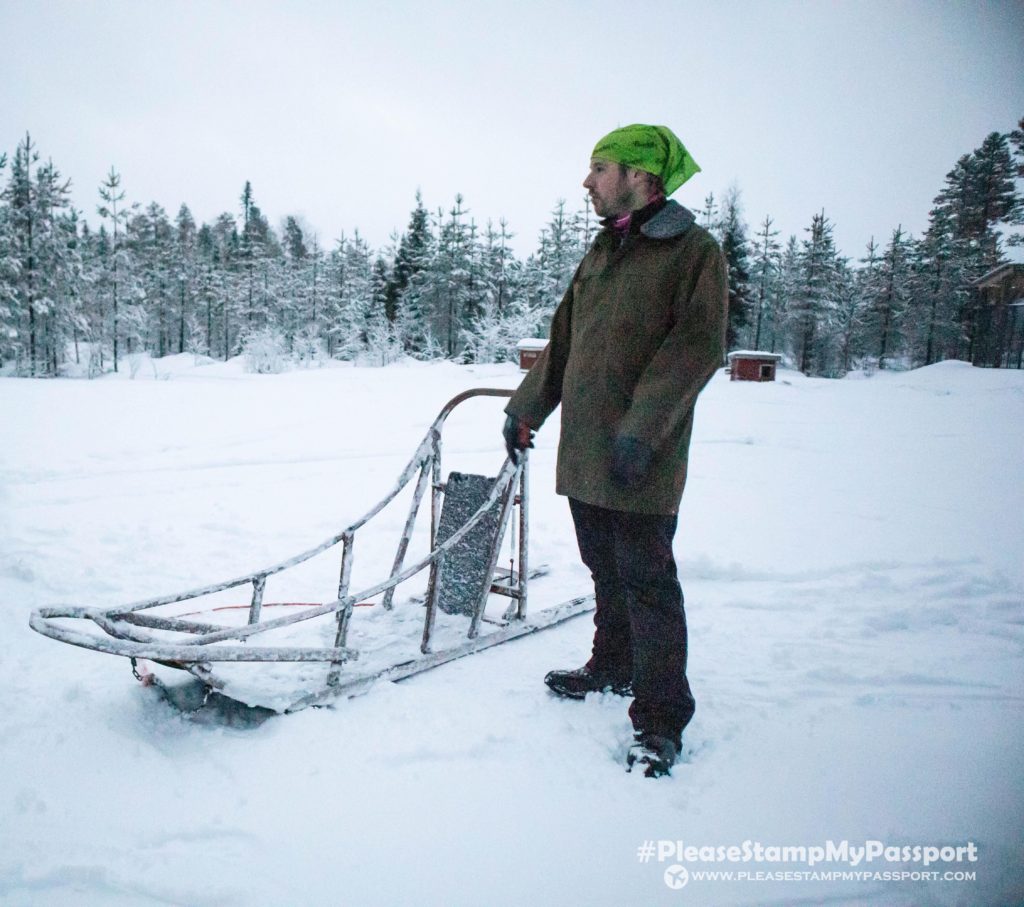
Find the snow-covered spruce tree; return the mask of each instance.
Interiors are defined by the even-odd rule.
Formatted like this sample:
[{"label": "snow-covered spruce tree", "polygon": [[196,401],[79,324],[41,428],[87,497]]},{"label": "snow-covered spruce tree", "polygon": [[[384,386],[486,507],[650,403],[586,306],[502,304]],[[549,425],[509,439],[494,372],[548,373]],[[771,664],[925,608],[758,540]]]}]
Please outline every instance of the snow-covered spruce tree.
[{"label": "snow-covered spruce tree", "polygon": [[799,256],[799,284],[790,303],[791,340],[799,370],[809,375],[828,375],[830,365],[828,352],[831,343],[836,309],[841,288],[843,263],[836,252],[833,236],[833,226],[823,212],[813,216],[811,226],[805,230],[810,235],[801,244]]},{"label": "snow-covered spruce tree", "polygon": [[[465,300],[461,309],[459,325],[461,331],[482,313],[488,289],[488,283],[482,245],[480,241],[478,228],[474,219],[470,218],[467,230],[467,252],[465,260],[467,267],[465,278]],[[457,356],[465,358],[464,352],[460,351]]]},{"label": "snow-covered spruce tree", "polygon": [[498,312],[502,312],[521,291],[522,270],[509,245],[515,234],[510,232],[507,220],[500,218],[497,232],[493,229],[493,225],[489,220],[485,231],[483,253],[484,267],[489,288],[493,294],[495,306]]},{"label": "snow-covered spruce tree", "polygon": [[793,368],[798,368],[800,360],[800,347],[797,341],[802,335],[802,326],[798,322],[803,310],[796,303],[803,280],[803,271],[801,243],[794,234],[790,236],[783,251],[779,279],[779,292],[771,351],[782,353]]},{"label": "snow-covered spruce tree", "polygon": [[298,342],[297,359],[307,365],[321,361],[325,350],[324,331],[324,320],[326,296],[326,256],[315,232],[309,242],[307,269],[306,267],[308,308],[303,314],[304,324],[298,334]]},{"label": "snow-covered spruce tree", "polygon": [[1002,261],[1000,237],[994,226],[1006,218],[1015,206],[1014,170],[1006,137],[993,132],[976,151],[960,158],[952,170],[946,175],[945,185],[934,203],[946,209],[952,220],[953,232],[957,239],[965,242],[964,252],[968,257],[965,263],[973,277],[979,276]]},{"label": "snow-covered spruce tree", "polygon": [[956,358],[965,345],[963,313],[967,306],[969,286],[965,276],[965,268],[968,258],[963,249],[965,242],[956,237],[951,211],[938,203],[930,212],[928,228],[915,248],[912,262],[913,272],[908,339],[909,350],[915,365],[929,365],[947,358]]},{"label": "snow-covered spruce tree", "polygon": [[387,316],[388,282],[387,264],[377,257],[356,230],[350,240],[343,235],[327,261],[327,287],[328,348],[332,357],[372,365],[386,365],[400,357],[403,351],[401,340],[398,336],[399,321],[391,322]]},{"label": "snow-covered spruce tree", "polygon": [[240,350],[242,327],[246,316],[249,284],[243,262],[240,258],[240,240],[234,216],[226,212],[218,216],[211,228],[211,265],[208,289],[213,309],[211,331],[215,341],[215,352],[226,361]]},{"label": "snow-covered spruce tree", "polygon": [[326,254],[325,263],[324,297],[322,303],[322,329],[326,346],[326,354],[329,359],[345,358],[338,354],[336,347],[340,339],[341,314],[347,303],[346,261],[345,250],[347,242],[344,232],[335,242],[335,246]]},{"label": "snow-covered spruce tree", "polygon": [[81,364],[81,341],[86,334],[88,325],[84,309],[83,288],[83,263],[79,237],[78,212],[66,203],[62,212],[53,219],[53,230],[43,251],[50,262],[49,290],[53,303],[45,323],[47,372],[53,376],[61,373],[70,351],[76,366]]},{"label": "snow-covered spruce tree", "polygon": [[499,362],[515,360],[517,341],[537,333],[538,312],[532,305],[523,285],[521,267],[512,254],[508,245],[512,237],[506,221],[501,220],[497,232],[489,221],[484,234],[482,283],[485,291],[481,309],[468,327],[463,329],[463,342],[466,360],[477,362]]},{"label": "snow-covered spruce tree", "polygon": [[973,225],[981,249],[982,267],[987,271],[1003,262],[1002,238],[999,226],[1012,217],[1018,206],[1016,187],[1017,170],[1010,148],[1008,135],[994,132],[989,134],[972,156],[974,189],[977,211]]},{"label": "snow-covered spruce tree", "polygon": [[30,136],[26,135],[25,139],[17,146],[12,163],[10,177],[2,195],[8,209],[9,258],[14,259],[12,291],[15,325],[11,339],[12,352],[22,372],[32,375],[37,374],[41,309],[46,304],[42,302],[40,263],[36,248],[37,236],[41,229],[33,171],[39,160],[39,154]]},{"label": "snow-covered spruce tree", "polygon": [[582,258],[590,246],[599,229],[599,223],[594,213],[588,196],[584,196],[580,208],[574,213],[571,223],[573,235],[576,237],[578,249],[578,258]]},{"label": "snow-covered spruce tree", "polygon": [[326,338],[326,350],[328,358],[348,358],[338,349],[343,339],[343,314],[348,304],[349,288],[347,282],[348,263],[346,253],[347,240],[344,233],[336,240],[335,247],[328,254],[325,261],[325,296],[323,304],[323,331]]},{"label": "snow-covered spruce tree", "polygon": [[196,304],[198,291],[200,267],[198,257],[198,233],[195,221],[187,205],[182,204],[176,217],[170,267],[176,300],[175,327],[174,333],[176,352],[184,353],[197,333]]},{"label": "snow-covered spruce tree", "polygon": [[[1014,209],[1016,202],[1013,166],[1006,137],[993,132],[975,152],[961,157],[945,179],[945,184],[935,201],[935,208],[941,209],[950,226],[958,259],[957,267],[968,289],[972,282],[1003,261],[1001,232],[997,227]],[[956,356],[973,362],[976,327],[975,322],[976,309],[971,305],[971,293],[964,292],[959,316],[960,333],[964,340]]]},{"label": "snow-covered spruce tree", "polygon": [[[407,353],[417,358],[430,359],[441,357],[443,353],[436,337],[433,325],[438,290],[437,283],[436,264],[439,254],[439,237],[434,234],[432,218],[427,223],[427,230],[420,235],[427,245],[418,247],[415,260],[416,268],[410,268],[408,280],[398,299],[395,323],[398,334]],[[398,279],[400,261],[396,261],[393,273],[393,281]],[[402,252],[400,243],[399,256]]]},{"label": "snow-covered spruce tree", "polygon": [[538,268],[545,285],[544,289],[545,295],[557,305],[568,286],[581,257],[580,221],[578,217],[569,217],[566,213],[566,201],[560,199],[551,213],[551,218],[541,232],[537,253]]},{"label": "snow-covered spruce tree", "polygon": [[80,259],[77,248],[77,218],[71,210],[69,200],[70,182],[62,180],[53,163],[39,164],[39,155],[29,135],[17,147],[12,163],[10,178],[1,196],[6,208],[3,216],[5,289],[0,296],[6,300],[5,348],[26,374],[57,374],[65,357],[65,346],[73,342],[75,331],[82,326],[78,288],[80,277]]},{"label": "snow-covered spruce tree", "polygon": [[485,288],[481,273],[481,258],[476,237],[476,228],[472,220],[467,220],[469,212],[463,206],[463,197],[457,193],[454,206],[449,210],[447,219],[438,221],[438,241],[437,253],[431,267],[435,281],[433,330],[443,345],[447,358],[457,358],[462,352],[460,339],[462,332],[481,311]]},{"label": "snow-covered spruce tree", "polygon": [[463,196],[456,195],[455,203],[446,216],[441,209],[433,217],[433,230],[436,237],[429,250],[424,267],[412,276],[400,300],[399,331],[409,353],[422,358],[440,349],[442,356],[456,359],[461,353],[462,331],[481,310],[485,289],[482,274],[482,259],[473,222],[467,220],[468,211],[463,207]]},{"label": "snow-covered spruce tree", "polygon": [[238,261],[243,287],[243,295],[239,300],[242,317],[242,333],[268,326],[275,304],[275,294],[272,287],[272,275],[281,256],[280,245],[267,219],[255,203],[251,183],[246,181],[240,200],[242,223],[238,238]]},{"label": "snow-covered spruce tree", "polygon": [[371,272],[371,283],[370,287],[371,305],[366,328],[366,346],[362,360],[371,365],[384,366],[401,358],[403,354],[403,346],[396,333],[396,324],[388,318],[388,273],[386,264],[379,256],[374,262]]},{"label": "snow-covered spruce tree", "polygon": [[881,260],[878,245],[872,236],[867,245],[865,255],[859,261],[860,267],[851,272],[850,291],[841,302],[837,315],[837,329],[840,335],[839,344],[839,364],[841,373],[845,374],[857,365],[869,369],[874,369],[878,361],[868,355],[868,348],[872,343],[873,337],[871,329],[870,309],[882,291]]},{"label": "snow-covered spruce tree", "polygon": [[111,343],[114,371],[118,373],[121,355],[121,341],[126,331],[136,341],[142,325],[137,306],[142,293],[136,273],[135,259],[126,243],[126,225],[136,206],[124,207],[125,192],[121,186],[121,177],[112,166],[110,172],[98,189],[102,204],[97,207],[99,215],[110,222],[109,243],[104,250],[106,257],[102,264],[105,274],[104,282],[110,294],[110,309],[111,321],[109,332]]},{"label": "snow-covered spruce tree", "polygon": [[590,216],[577,214],[570,218],[565,215],[565,200],[559,200],[552,212],[551,218],[540,232],[537,250],[526,262],[523,275],[526,298],[522,304],[533,312],[536,325],[535,333],[539,336],[547,336],[554,312],[567,290],[589,241],[591,222]]},{"label": "snow-covered spruce tree", "polygon": [[136,265],[142,297],[137,308],[142,327],[140,333],[143,346],[158,356],[165,356],[172,348],[172,328],[177,326],[173,315],[175,290],[172,271],[174,231],[164,209],[156,203],[150,203],[147,207],[130,218],[127,227],[127,246],[132,252]]},{"label": "snow-covered spruce tree", "polygon": [[[319,326],[317,322],[323,311],[317,312],[316,284],[321,276],[317,271],[323,263],[313,259],[304,231],[295,217],[289,216],[285,219],[282,235],[283,260],[276,276],[278,284],[277,303],[273,311],[269,313],[269,319],[281,332],[289,349],[295,351],[296,339],[302,332],[304,347],[316,334]],[[305,358],[305,348],[299,358]]]},{"label": "snow-covered spruce tree", "polygon": [[256,303],[257,287],[256,260],[259,242],[258,235],[259,230],[258,211],[255,206],[251,183],[246,180],[240,200],[242,215],[242,228],[239,234],[238,258],[244,274],[245,293],[244,312],[245,330],[254,330],[264,325],[256,323]]},{"label": "snow-covered spruce tree", "polygon": [[288,340],[289,348],[295,351],[298,359],[307,363],[321,356],[326,308],[327,264],[324,249],[315,233],[305,232],[295,217],[287,217],[284,229],[284,257],[280,271],[279,303],[274,318],[282,327]]},{"label": "snow-covered spruce tree", "polygon": [[372,272],[372,289],[375,306],[379,306],[384,312],[389,323],[393,323],[393,319],[389,315],[389,285],[391,278],[391,272],[384,256],[379,251],[373,261]]},{"label": "snow-covered spruce tree", "polygon": [[720,239],[720,222],[718,205],[714,196],[713,192],[709,192],[704,201],[704,206],[695,213],[698,224],[713,234],[716,239]]},{"label": "snow-covered spruce tree", "polygon": [[333,358],[357,361],[366,351],[368,346],[370,322],[373,317],[373,271],[371,253],[366,243],[356,231],[352,239],[341,237],[331,255],[329,269],[332,302],[328,327]]},{"label": "snow-covered spruce tree", "polygon": [[309,321],[311,325],[318,326],[321,314],[322,302],[324,292],[325,254],[323,247],[319,241],[319,235],[314,233],[310,246],[310,300]]},{"label": "snow-covered spruce tree", "polygon": [[110,296],[106,283],[107,279],[106,264],[109,254],[109,237],[103,224],[94,232],[90,230],[87,222],[83,222],[80,234],[80,245],[83,271],[82,276],[81,301],[84,324],[84,338],[87,354],[87,374],[91,378],[104,373],[111,351],[108,311]]},{"label": "snow-covered spruce tree", "polygon": [[911,292],[912,280],[911,258],[913,253],[913,243],[899,225],[894,231],[879,263],[875,291],[868,301],[868,308],[865,314],[867,331],[873,338],[875,347],[871,351],[877,358],[878,369],[885,369],[891,356],[900,352],[904,347],[904,326],[906,311]]},{"label": "snow-covered spruce tree", "polygon": [[38,262],[35,253],[35,236],[38,229],[36,203],[32,169],[38,163],[39,155],[30,136],[26,135],[25,139],[17,146],[11,165],[11,173],[2,197],[6,210],[8,275],[11,281],[7,294],[11,301],[12,316],[8,329],[8,356],[14,359],[23,373],[34,375],[37,367],[39,284]]},{"label": "snow-covered spruce tree", "polygon": [[197,232],[196,239],[198,272],[197,279],[197,318],[202,338],[196,345],[195,350],[211,358],[214,356],[215,304],[214,274],[216,253],[216,243],[213,231],[209,224],[203,224]]},{"label": "snow-covered spruce tree", "polygon": [[770,285],[773,291],[770,297],[769,314],[767,326],[763,330],[763,339],[766,331],[768,340],[761,343],[772,352],[779,352],[788,357],[791,362],[795,361],[791,338],[794,333],[792,304],[797,294],[801,278],[800,248],[796,235],[790,235],[781,256],[778,276],[775,282]]},{"label": "snow-covered spruce tree", "polygon": [[748,332],[750,346],[754,349],[761,349],[763,328],[774,322],[774,310],[773,301],[778,295],[778,283],[781,266],[781,251],[777,238],[780,231],[772,229],[773,221],[770,216],[766,216],[753,240],[754,251],[750,268],[751,297],[753,312],[750,328]]},{"label": "snow-covered spruce tree", "polygon": [[[1008,135],[1014,158],[1016,185],[1016,201],[1013,209],[1006,219],[1009,224],[1019,227],[1024,227],[1024,116],[1018,123],[1017,128]],[[1017,230],[1008,238],[1008,244],[1013,246],[1024,245],[1024,230]]]},{"label": "snow-covered spruce tree", "polygon": [[[4,196],[0,196],[0,370],[16,358],[17,341],[19,337],[18,301],[16,286],[20,265],[15,252],[13,232],[11,222],[11,209]],[[5,170],[8,158],[6,154],[0,154],[0,175]]]},{"label": "snow-covered spruce tree", "polygon": [[719,230],[722,249],[728,267],[729,304],[726,345],[728,351],[737,349],[751,319],[750,247],[747,232],[747,226],[743,219],[740,191],[735,184],[726,191],[722,205]]},{"label": "snow-covered spruce tree", "polygon": [[854,270],[850,267],[848,259],[841,258],[837,259],[837,277],[834,289],[834,308],[829,322],[820,340],[822,346],[820,375],[831,377],[842,377],[850,370],[844,355],[844,343],[848,328],[848,321],[856,316],[858,303]]},{"label": "snow-covered spruce tree", "polygon": [[37,168],[34,185],[37,214],[34,241],[34,256],[38,273],[37,338],[38,372],[50,376],[59,374],[82,326],[80,293],[81,261],[78,245],[78,219],[69,202],[70,181],[64,181],[51,161]]},{"label": "snow-covered spruce tree", "polygon": [[[417,204],[410,216],[408,227],[398,242],[393,265],[386,290],[386,304],[385,309],[388,320],[393,324],[400,320],[400,313],[403,297],[414,277],[427,267],[433,250],[433,237],[431,233],[429,215],[422,202],[421,192],[417,191],[415,199]],[[410,342],[415,344],[415,339],[421,332],[412,328],[409,335]],[[404,319],[414,323],[417,318]],[[416,351],[410,348],[411,353]]]}]

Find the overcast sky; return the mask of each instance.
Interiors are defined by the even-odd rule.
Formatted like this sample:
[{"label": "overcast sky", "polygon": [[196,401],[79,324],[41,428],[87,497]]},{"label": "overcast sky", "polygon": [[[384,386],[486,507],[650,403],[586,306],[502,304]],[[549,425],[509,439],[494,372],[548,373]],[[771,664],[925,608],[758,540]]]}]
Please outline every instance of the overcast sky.
[{"label": "overcast sky", "polygon": [[0,0],[0,151],[12,152],[27,130],[73,185],[75,205],[96,225],[97,187],[112,165],[121,173],[130,201],[161,203],[172,218],[185,201],[199,222],[238,208],[242,186],[251,179],[257,203],[275,226],[288,214],[301,216],[326,246],[357,227],[375,248],[405,227],[418,187],[429,208],[450,207],[458,191],[478,223],[507,218],[520,255],[531,251],[557,199],[579,204],[590,151],[599,137],[616,126],[637,122],[663,123],[675,130],[704,170],[674,195],[692,209],[737,182],[752,230],[769,213],[785,236],[802,231],[821,208],[834,221],[839,247],[857,258],[871,235],[884,242],[897,223],[918,234],[947,171],[991,131],[1009,131],[1024,112],[1024,3],[1018,0],[680,2],[632,0],[419,2],[103,0]]}]

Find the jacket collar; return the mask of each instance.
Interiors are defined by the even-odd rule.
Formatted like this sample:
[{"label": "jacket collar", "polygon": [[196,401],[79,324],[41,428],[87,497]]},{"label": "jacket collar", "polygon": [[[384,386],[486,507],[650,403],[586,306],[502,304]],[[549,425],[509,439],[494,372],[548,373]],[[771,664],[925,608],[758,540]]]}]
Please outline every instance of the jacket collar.
[{"label": "jacket collar", "polygon": [[634,234],[640,231],[642,225],[654,217],[667,203],[664,195],[652,201],[642,208],[629,212],[619,218],[609,217],[601,221],[603,228],[616,235],[621,239],[630,234]]},{"label": "jacket collar", "polygon": [[695,215],[688,209],[673,200],[669,200],[656,214],[640,226],[640,232],[647,237],[654,239],[670,239],[678,236],[685,232],[696,220]]}]

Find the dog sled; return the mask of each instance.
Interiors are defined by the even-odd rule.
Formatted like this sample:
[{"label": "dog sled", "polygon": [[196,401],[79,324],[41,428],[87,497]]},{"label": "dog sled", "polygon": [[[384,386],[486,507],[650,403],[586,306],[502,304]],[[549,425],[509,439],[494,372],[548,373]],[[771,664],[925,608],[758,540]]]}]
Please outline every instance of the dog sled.
[{"label": "dog sled", "polygon": [[[511,397],[511,390],[476,388],[457,395],[442,408],[388,494],[361,517],[315,547],[273,565],[218,583],[107,609],[77,605],[40,608],[32,613],[29,624],[37,632],[65,643],[130,659],[134,675],[145,684],[157,687],[172,704],[189,713],[217,712],[230,723],[253,724],[275,713],[287,713],[358,694],[383,681],[399,681],[463,657],[558,624],[594,608],[592,594],[532,613],[528,611],[529,457],[525,450],[516,465],[506,458],[495,477],[452,471],[442,480],[442,431],[451,412],[470,397]],[[412,496],[388,576],[353,591],[352,576],[359,540],[366,537],[375,518],[408,488]],[[268,579],[278,588],[301,565],[340,548],[337,585],[326,602],[264,602]],[[409,564],[409,551],[424,498],[429,497],[429,551]],[[247,605],[202,605],[223,592],[249,589]],[[426,573],[426,592],[396,603],[396,589]],[[511,535],[508,567],[498,563],[507,534]],[[495,614],[495,600],[509,604]],[[186,682],[164,680],[168,672]]]}]

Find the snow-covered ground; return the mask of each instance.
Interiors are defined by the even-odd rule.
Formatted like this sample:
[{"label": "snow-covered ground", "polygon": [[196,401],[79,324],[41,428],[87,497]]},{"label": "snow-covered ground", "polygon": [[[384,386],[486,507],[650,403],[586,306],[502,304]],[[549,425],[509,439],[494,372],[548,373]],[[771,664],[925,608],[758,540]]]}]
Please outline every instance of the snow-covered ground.
[{"label": "snow-covered ground", "polygon": [[[53,603],[113,605],[239,575],[310,547],[356,517],[388,489],[442,403],[468,386],[514,387],[521,377],[513,367],[404,364],[381,369],[342,367],[272,376],[245,375],[239,362],[199,365],[186,355],[143,364],[135,374],[92,381],[0,380],[0,904],[148,905],[1005,904],[1024,902],[1024,373],[977,370],[960,363],[834,382],[783,372],[775,385],[732,383],[719,373],[700,402],[677,543],[691,634],[690,674],[699,709],[685,736],[690,760],[656,782],[623,771],[630,730],[623,699],[597,695],[582,703],[555,700],[540,682],[547,669],[580,665],[587,657],[592,625],[587,617],[327,708],[305,710],[247,730],[194,724],[134,682],[125,660],[63,645],[29,630],[29,611]],[[530,590],[534,610],[588,590],[565,501],[552,493],[557,418],[539,434],[533,460],[531,557],[551,568]],[[918,863],[699,862],[669,847],[822,846],[827,843],[978,847],[976,862]],[[493,474],[502,460],[500,400],[471,401],[451,420],[448,467]],[[396,513],[356,553],[367,581],[388,570],[405,514]],[[268,586],[267,600],[326,600],[337,581],[336,563],[288,588]],[[792,878],[796,872],[974,872],[975,881]],[[731,881],[699,879],[701,869],[748,873]]]}]

